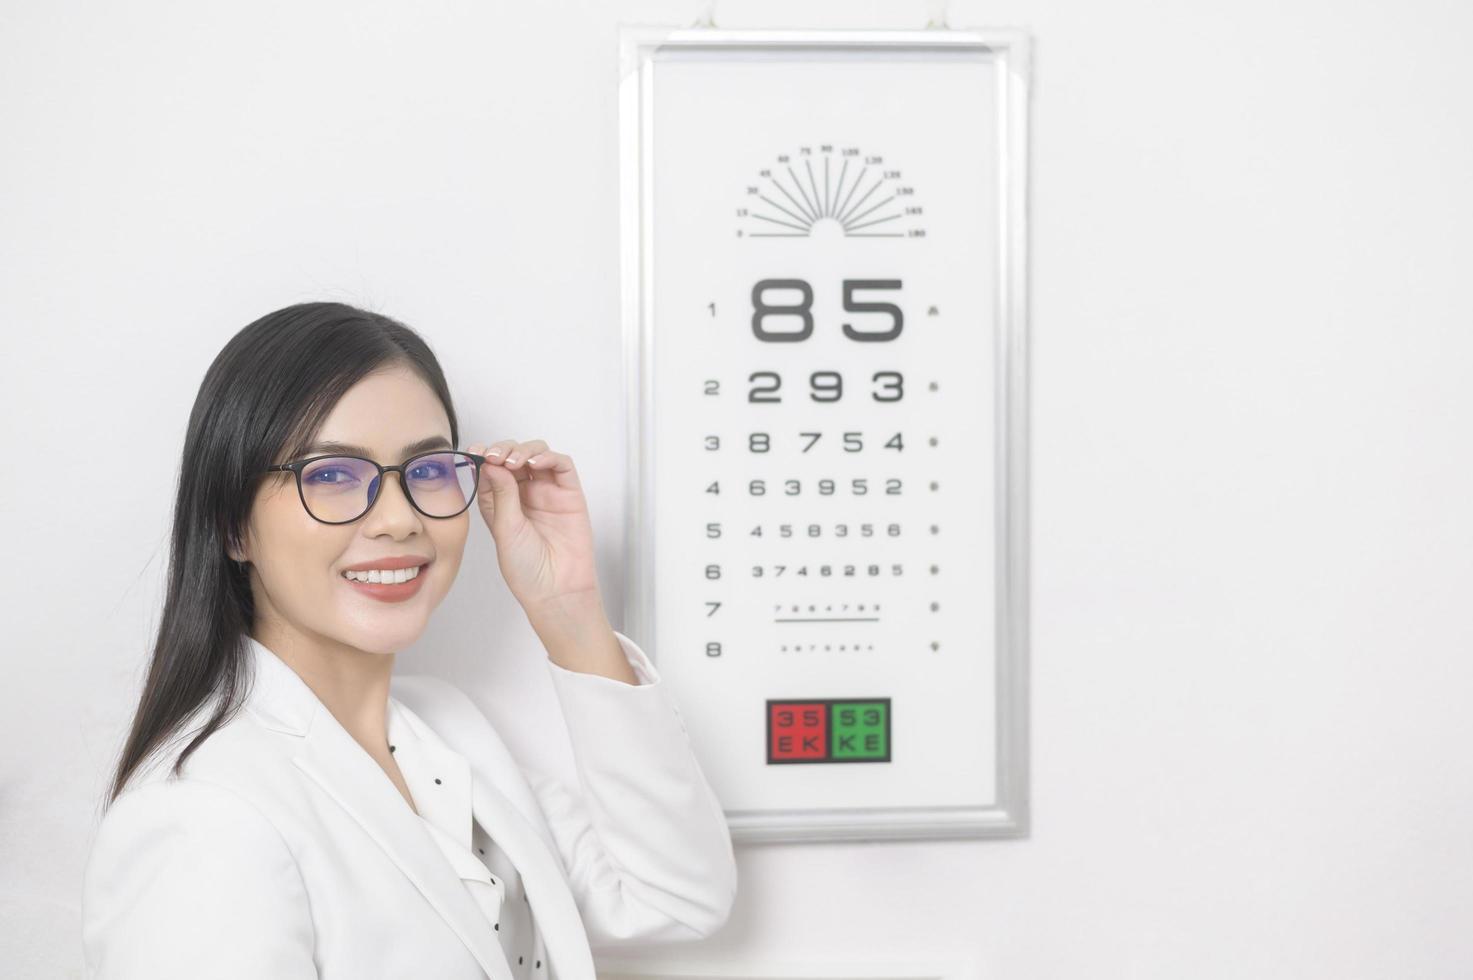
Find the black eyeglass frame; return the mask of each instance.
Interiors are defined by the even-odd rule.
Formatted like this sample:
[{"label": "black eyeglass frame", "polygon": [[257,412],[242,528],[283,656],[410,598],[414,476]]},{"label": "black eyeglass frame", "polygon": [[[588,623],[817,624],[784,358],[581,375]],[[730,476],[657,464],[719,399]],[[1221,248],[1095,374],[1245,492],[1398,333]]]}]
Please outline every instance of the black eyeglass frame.
[{"label": "black eyeglass frame", "polygon": [[[385,466],[365,457],[335,453],[321,454],[285,464],[278,464],[267,467],[266,472],[292,472],[298,489],[299,499],[309,516],[321,523],[335,526],[353,523],[365,517],[381,497],[385,474],[396,471],[400,477],[401,487],[407,500],[416,511],[432,519],[450,519],[458,516],[466,510],[475,499],[474,492],[461,510],[449,515],[438,515],[430,514],[420,507],[405,480],[404,469],[424,457],[451,453],[467,457],[473,460],[476,466],[474,486],[479,487],[479,473],[487,458],[483,455],[452,449],[435,449],[412,457],[396,465]],[[351,519],[343,521],[325,521],[312,512],[306,501],[302,483],[302,471],[307,465],[323,459],[349,459],[360,460],[376,467],[379,472],[380,489],[362,513]]]}]

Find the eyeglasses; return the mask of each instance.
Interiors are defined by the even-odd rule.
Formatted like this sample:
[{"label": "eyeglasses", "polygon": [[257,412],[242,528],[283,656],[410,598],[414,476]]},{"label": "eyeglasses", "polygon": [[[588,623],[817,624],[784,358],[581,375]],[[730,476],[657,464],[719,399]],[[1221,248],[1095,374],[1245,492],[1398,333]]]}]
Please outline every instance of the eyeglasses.
[{"label": "eyeglasses", "polygon": [[398,465],[385,466],[366,458],[340,455],[312,457],[290,463],[270,466],[266,472],[289,471],[294,473],[301,501],[311,517],[325,524],[349,524],[363,517],[377,500],[386,473],[398,471],[405,495],[416,510],[428,517],[440,519],[454,517],[466,510],[475,497],[479,479],[479,469],[487,457],[458,451],[435,451],[415,456]]}]

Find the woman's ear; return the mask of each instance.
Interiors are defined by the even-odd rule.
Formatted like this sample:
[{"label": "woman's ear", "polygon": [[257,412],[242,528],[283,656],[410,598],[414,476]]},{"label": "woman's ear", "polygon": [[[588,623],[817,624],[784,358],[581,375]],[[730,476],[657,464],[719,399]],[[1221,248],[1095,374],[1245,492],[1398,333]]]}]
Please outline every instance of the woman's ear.
[{"label": "woman's ear", "polygon": [[232,538],[227,544],[226,550],[229,558],[239,564],[245,563],[248,560],[237,542]]}]

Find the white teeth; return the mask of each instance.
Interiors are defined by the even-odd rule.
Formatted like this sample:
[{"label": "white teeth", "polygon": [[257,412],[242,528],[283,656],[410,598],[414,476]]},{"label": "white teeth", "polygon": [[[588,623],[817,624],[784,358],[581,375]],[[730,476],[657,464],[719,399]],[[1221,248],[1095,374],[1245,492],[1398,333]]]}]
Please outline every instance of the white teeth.
[{"label": "white teeth", "polygon": [[346,571],[342,575],[353,580],[367,583],[390,584],[402,583],[416,577],[423,566],[417,566],[412,568],[391,570]]}]

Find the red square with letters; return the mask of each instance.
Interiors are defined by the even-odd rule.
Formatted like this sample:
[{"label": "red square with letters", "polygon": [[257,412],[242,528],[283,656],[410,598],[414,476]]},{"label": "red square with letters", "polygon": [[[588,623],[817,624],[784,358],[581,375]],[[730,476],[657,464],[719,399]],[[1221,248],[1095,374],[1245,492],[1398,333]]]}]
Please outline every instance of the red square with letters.
[{"label": "red square with letters", "polygon": [[824,702],[794,702],[768,701],[769,762],[816,759],[825,759],[828,754],[828,705]]}]

